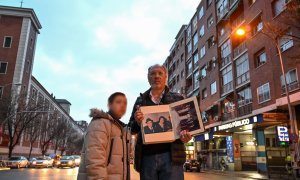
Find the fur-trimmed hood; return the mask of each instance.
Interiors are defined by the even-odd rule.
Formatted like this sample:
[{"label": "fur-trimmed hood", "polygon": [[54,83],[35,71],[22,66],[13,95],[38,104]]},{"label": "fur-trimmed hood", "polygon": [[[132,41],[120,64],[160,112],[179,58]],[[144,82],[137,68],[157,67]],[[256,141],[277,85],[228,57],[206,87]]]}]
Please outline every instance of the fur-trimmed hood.
[{"label": "fur-trimmed hood", "polygon": [[96,108],[92,108],[91,110],[90,108],[90,112],[89,116],[94,119],[99,118],[103,118],[111,120],[113,120],[113,119],[108,113],[103,111],[103,110]]},{"label": "fur-trimmed hood", "polygon": [[126,126],[127,125],[118,119],[114,119],[108,112],[104,112],[103,110],[97,108],[93,108],[91,109],[90,110],[90,115],[89,115],[92,119],[93,120],[98,119],[102,119],[102,118],[110,120],[119,125],[122,127]]}]

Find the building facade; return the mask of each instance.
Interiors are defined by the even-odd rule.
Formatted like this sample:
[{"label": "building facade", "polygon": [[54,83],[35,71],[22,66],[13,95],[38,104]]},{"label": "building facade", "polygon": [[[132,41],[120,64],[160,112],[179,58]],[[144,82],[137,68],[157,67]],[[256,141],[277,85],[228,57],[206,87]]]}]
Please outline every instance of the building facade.
[{"label": "building facade", "polygon": [[[281,36],[276,41],[272,41],[272,36],[267,33],[271,24],[275,24],[280,21],[291,1],[279,0],[256,1],[242,0],[202,0],[198,6],[197,10],[186,29],[186,50],[185,54],[186,88],[186,97],[197,96],[199,100],[200,109],[206,132],[194,137],[194,153],[200,153],[207,158],[207,165],[211,168],[220,169],[219,161],[225,158],[231,170],[255,170],[266,173],[268,165],[285,165],[284,159],[289,152],[287,144],[281,136],[286,131],[289,124],[289,115],[284,83],[276,43],[279,47],[283,60],[294,120],[296,120],[296,135],[292,135],[292,140],[298,142],[299,132],[300,109],[299,72],[300,64],[299,57],[299,42],[296,38],[300,36],[299,29],[294,26],[286,26],[286,32],[292,36]],[[238,36],[236,32],[241,28],[245,29],[245,35]]]},{"label": "building facade", "polygon": [[[61,122],[65,122],[68,126],[72,128],[72,132],[79,138],[83,138],[83,131],[76,123],[70,115],[70,104],[67,100],[57,99],[44,88],[32,74],[37,37],[40,32],[39,31],[42,27],[33,9],[2,6],[0,6],[0,101],[1,105],[7,103],[8,107],[17,96],[19,98],[24,96],[24,101],[29,105],[29,103],[43,104],[43,108],[35,112],[24,111],[20,112],[18,108],[20,102],[13,104],[16,108],[15,112],[16,116],[20,113],[42,113],[41,119],[45,119],[45,122],[49,122],[54,118],[53,113],[54,111],[57,119]],[[13,155],[23,155],[27,156],[32,145],[32,155],[41,155],[41,135],[36,139],[33,144],[30,141],[29,131],[23,131],[22,135],[19,142],[13,150]],[[9,138],[5,123],[5,121],[9,118],[0,116],[5,119],[0,119],[1,121],[0,146],[0,155],[7,155],[8,151]],[[54,149],[66,152],[67,148],[63,145],[59,147],[55,147],[54,139],[49,144],[47,155],[48,154],[54,153]],[[4,114],[10,114],[7,112],[0,112]]]}]

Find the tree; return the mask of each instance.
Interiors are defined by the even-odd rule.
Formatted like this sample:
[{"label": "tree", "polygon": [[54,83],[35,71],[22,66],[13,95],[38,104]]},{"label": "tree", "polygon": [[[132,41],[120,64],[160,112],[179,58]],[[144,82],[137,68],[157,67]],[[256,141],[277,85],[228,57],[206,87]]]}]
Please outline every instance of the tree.
[{"label": "tree", "polygon": [[35,103],[28,103],[28,97],[26,93],[21,92],[21,93],[7,97],[5,97],[1,100],[0,111],[0,123],[3,127],[3,132],[7,134],[9,138],[8,151],[9,149],[8,157],[12,157],[12,153],[15,147],[19,144],[25,130],[30,128],[36,122],[38,118],[37,118],[42,112],[43,108],[43,104]]}]

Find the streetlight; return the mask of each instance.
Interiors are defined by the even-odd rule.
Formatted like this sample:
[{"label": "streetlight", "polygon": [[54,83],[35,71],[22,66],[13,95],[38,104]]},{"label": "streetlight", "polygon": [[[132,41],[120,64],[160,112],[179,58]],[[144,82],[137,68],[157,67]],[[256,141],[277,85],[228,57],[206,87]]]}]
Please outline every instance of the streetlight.
[{"label": "streetlight", "polygon": [[[286,75],[283,62],[282,55],[279,43],[278,42],[278,36],[274,37],[270,36],[269,34],[265,33],[262,31],[259,32],[261,33],[272,40],[273,43],[276,47],[279,57],[282,74],[284,83],[287,100],[288,109],[289,113],[289,123],[291,128],[289,128],[290,132],[290,136],[291,134],[294,138],[297,135],[295,125],[296,124],[295,119],[294,119],[291,105],[290,100],[289,92],[287,82]],[[299,156],[298,141],[298,137],[297,139],[297,143],[293,140],[292,142],[294,146],[295,150],[296,158],[297,162],[299,161]],[[245,28],[238,28],[235,33],[238,36],[244,36],[246,35],[246,31]],[[297,166],[297,164],[298,163],[294,163],[294,166]]]}]

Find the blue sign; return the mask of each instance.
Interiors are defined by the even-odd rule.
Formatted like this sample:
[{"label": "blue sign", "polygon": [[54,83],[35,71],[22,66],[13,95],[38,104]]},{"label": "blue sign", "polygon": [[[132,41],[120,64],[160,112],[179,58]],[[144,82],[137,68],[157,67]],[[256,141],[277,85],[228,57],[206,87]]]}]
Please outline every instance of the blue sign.
[{"label": "blue sign", "polygon": [[283,126],[277,126],[277,133],[278,141],[281,142],[289,142],[289,139],[288,128]]},{"label": "blue sign", "polygon": [[229,163],[233,163],[234,161],[234,149],[233,142],[233,138],[232,136],[228,136],[226,137],[227,153],[228,161]]}]

